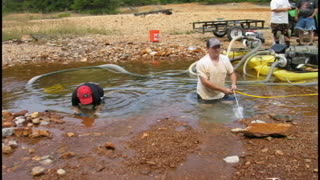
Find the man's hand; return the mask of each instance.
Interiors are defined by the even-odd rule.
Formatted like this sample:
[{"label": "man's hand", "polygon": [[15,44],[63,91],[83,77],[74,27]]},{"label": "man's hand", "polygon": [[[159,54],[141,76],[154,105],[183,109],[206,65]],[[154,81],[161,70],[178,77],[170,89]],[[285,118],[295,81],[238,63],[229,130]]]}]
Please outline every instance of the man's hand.
[{"label": "man's hand", "polygon": [[73,110],[75,114],[80,114],[81,112],[79,108],[74,106],[73,108],[72,106],[72,110]]},{"label": "man's hand", "polygon": [[237,88],[238,87],[234,84],[232,84],[231,88],[234,92]]},{"label": "man's hand", "polygon": [[233,90],[229,88],[225,88],[223,92],[223,93],[228,94],[233,94]]}]

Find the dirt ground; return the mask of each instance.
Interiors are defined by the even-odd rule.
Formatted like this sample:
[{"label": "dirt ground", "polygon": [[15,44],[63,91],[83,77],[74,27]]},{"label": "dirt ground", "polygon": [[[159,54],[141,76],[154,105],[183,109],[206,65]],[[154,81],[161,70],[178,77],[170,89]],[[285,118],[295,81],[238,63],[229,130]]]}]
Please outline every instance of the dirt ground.
[{"label": "dirt ground", "polygon": [[[123,132],[127,138],[117,140],[108,135],[106,130],[88,132],[81,134],[67,134],[75,131],[75,127],[60,115],[52,115],[43,112],[43,117],[49,118],[50,124],[45,127],[50,133],[42,131],[30,136],[35,133],[31,129],[43,129],[41,125],[30,125],[30,129],[23,129],[21,134],[2,138],[3,146],[2,178],[7,179],[165,179],[221,179],[248,180],[274,178],[285,180],[294,179],[298,180],[313,179],[318,179],[318,123],[317,118],[318,107],[311,106],[308,110],[309,114],[300,117],[296,117],[288,123],[294,125],[294,134],[288,137],[258,138],[249,138],[239,134],[234,134],[230,131],[231,127],[227,127],[221,124],[209,125],[215,130],[209,133],[198,127],[191,125],[179,120],[162,117],[147,129]],[[69,18],[67,19],[85,26],[104,27],[108,29],[116,29],[120,34],[80,37],[52,40],[44,38],[12,41],[2,43],[3,51],[3,68],[13,67],[20,64],[24,64],[44,62],[52,63],[89,62],[117,63],[132,60],[144,61],[151,63],[158,61],[172,61],[183,58],[194,61],[206,54],[205,47],[205,40],[214,36],[210,33],[204,34],[192,32],[192,22],[198,21],[217,20],[217,18],[232,19],[262,19],[269,27],[270,15],[269,7],[247,3],[234,3],[219,5],[201,5],[193,3],[174,5],[147,6],[136,9],[142,11],[173,8],[173,15],[158,14],[141,17],[130,14]],[[240,162],[234,165],[224,164],[215,165],[220,160],[232,153],[231,147],[245,150],[240,157]],[[36,166],[42,166],[40,162],[49,158],[40,159],[49,154],[55,163],[47,165],[45,170],[39,175],[32,177],[31,169]],[[270,118],[267,113],[272,109],[266,109],[266,114],[242,120],[235,123],[246,125],[249,121],[257,119],[272,123],[280,122]],[[156,43],[149,42],[149,32],[153,29],[159,29],[161,33],[161,43]],[[10,153],[4,153],[4,144],[11,140],[16,140],[25,146],[5,149]],[[2,126],[14,127],[12,116],[2,114]],[[266,41],[263,47],[269,47],[272,42],[270,30],[263,30]],[[67,171],[65,175],[57,175],[57,170],[61,168]],[[32,119],[28,119],[20,128],[33,124]],[[50,23],[60,20],[42,20],[34,23]],[[88,148],[85,141],[95,142],[96,146]],[[222,41],[225,50],[229,42],[225,36]],[[188,164],[188,159],[193,159],[194,164]],[[235,140],[240,144],[228,144]],[[292,43],[296,43],[295,38],[291,38]],[[123,12],[131,13],[126,8]],[[111,127],[107,130],[118,130]],[[195,47],[192,51],[189,47]],[[54,133],[49,129],[55,129]],[[215,167],[224,167],[219,169]]]}]

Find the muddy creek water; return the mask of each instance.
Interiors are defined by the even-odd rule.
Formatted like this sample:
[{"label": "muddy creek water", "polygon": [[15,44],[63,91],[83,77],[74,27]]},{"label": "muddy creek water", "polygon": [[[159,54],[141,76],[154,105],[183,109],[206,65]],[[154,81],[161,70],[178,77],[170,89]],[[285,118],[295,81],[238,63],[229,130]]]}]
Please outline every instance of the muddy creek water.
[{"label": "muddy creek water", "polygon": [[[191,119],[202,119],[206,121],[219,122],[229,122],[236,119],[232,110],[232,105],[219,103],[212,105],[204,105],[198,104],[195,92],[196,88],[196,78],[190,77],[187,73],[183,73],[188,67],[189,63],[184,64],[178,63],[174,65],[167,64],[155,66],[131,64],[125,64],[122,66],[131,72],[152,76],[149,78],[144,78],[136,77],[99,68],[89,69],[81,69],[74,71],[58,73],[43,77],[34,83],[34,87],[31,91],[25,88],[26,81],[26,77],[30,78],[39,74],[39,68],[46,72],[50,72],[55,69],[59,69],[59,65],[47,67],[39,67],[33,68],[29,67],[25,67],[14,72],[4,72],[3,85],[3,109],[14,110],[27,109],[30,111],[43,111],[47,110],[61,112],[72,116],[71,105],[71,94],[78,85],[85,82],[95,82],[99,84],[104,88],[105,98],[105,105],[99,117],[94,117],[98,122],[100,118],[120,118],[124,119],[138,115],[144,115],[149,116],[150,114],[160,116],[164,114],[175,116],[184,116]],[[253,113],[247,107],[249,115]]]},{"label": "muddy creek water", "polygon": [[[52,153],[66,146],[74,151],[91,154],[92,148],[87,147],[104,143],[107,139],[98,138],[93,140],[88,137],[72,142],[66,139],[61,133],[71,131],[80,134],[96,132],[108,132],[108,140],[116,144],[120,143],[128,138],[130,134],[134,134],[145,129],[159,119],[168,118],[184,121],[194,127],[201,127],[212,133],[207,136],[207,144],[202,147],[211,153],[222,152],[212,158],[190,156],[184,166],[177,170],[175,177],[184,177],[187,173],[191,173],[193,177],[201,176],[208,177],[221,177],[228,178],[232,170],[232,166],[226,166],[222,160],[227,155],[241,155],[241,144],[238,139],[228,136],[224,133],[219,133],[224,128],[239,125],[235,123],[237,119],[233,111],[234,105],[218,103],[214,104],[199,104],[196,97],[196,79],[182,72],[189,68],[190,62],[180,61],[176,63],[147,64],[129,63],[118,64],[130,72],[145,75],[151,75],[151,78],[142,78],[114,72],[102,69],[86,69],[50,75],[40,79],[35,83],[32,92],[24,87],[30,78],[38,75],[59,70],[87,66],[93,66],[103,64],[58,64],[54,65],[42,64],[10,68],[3,70],[2,108],[15,112],[26,109],[30,112],[42,112],[46,110],[62,113],[69,119],[64,129],[54,128],[50,129],[54,134],[54,141],[29,142],[22,140],[18,142],[27,147],[37,148],[37,155],[47,155],[49,149]],[[239,103],[244,109],[243,114],[245,118],[259,114],[268,113],[292,114],[299,115],[303,118],[316,117],[318,113],[310,111],[308,107],[317,107],[318,99],[314,96],[268,99],[262,99],[238,95]],[[105,105],[99,117],[81,117],[73,115],[71,108],[71,94],[78,85],[85,82],[96,82],[104,88],[105,97]],[[240,91],[250,94],[270,96],[315,93],[318,87],[309,87],[250,85],[237,86]],[[17,150],[19,155],[8,157],[3,162],[8,166],[15,166],[13,161],[17,161],[27,155],[23,150]],[[30,175],[28,170],[23,169],[13,174],[8,174],[4,177],[17,179],[21,178],[26,174]],[[207,170],[199,171],[192,171],[195,167]],[[76,163],[82,164],[82,160]]]}]

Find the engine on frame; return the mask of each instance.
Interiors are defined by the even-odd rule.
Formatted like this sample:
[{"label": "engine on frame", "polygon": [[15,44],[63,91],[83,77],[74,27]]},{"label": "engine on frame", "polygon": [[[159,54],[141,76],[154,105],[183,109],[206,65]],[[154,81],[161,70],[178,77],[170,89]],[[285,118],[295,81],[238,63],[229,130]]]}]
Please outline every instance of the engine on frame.
[{"label": "engine on frame", "polygon": [[318,70],[318,48],[314,46],[291,46],[289,47],[285,45],[281,44],[276,44],[271,47],[271,48],[275,53],[284,57],[280,64],[279,63],[279,67],[283,68],[289,71],[298,72],[317,72]]},{"label": "engine on frame", "polygon": [[257,47],[259,42],[250,40],[247,39],[250,38],[256,38],[260,40],[262,44],[263,43],[265,42],[264,36],[262,32],[247,32],[245,33],[245,37],[242,41],[242,42],[244,46],[252,49],[256,47]]}]

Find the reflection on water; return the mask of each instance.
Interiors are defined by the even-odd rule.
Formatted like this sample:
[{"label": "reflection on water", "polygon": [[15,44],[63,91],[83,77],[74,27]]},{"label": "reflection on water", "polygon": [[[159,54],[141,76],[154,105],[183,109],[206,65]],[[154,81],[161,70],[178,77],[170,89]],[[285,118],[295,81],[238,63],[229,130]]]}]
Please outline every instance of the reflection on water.
[{"label": "reflection on water", "polygon": [[[233,111],[235,104],[225,104],[221,103],[209,104],[198,104],[196,97],[196,79],[188,76],[185,72],[189,64],[178,64],[169,71],[168,67],[146,68],[142,69],[144,74],[148,73],[153,76],[150,78],[135,77],[130,75],[112,72],[104,69],[84,69],[56,74],[49,75],[38,80],[34,85],[34,91],[29,91],[24,88],[25,80],[21,81],[18,77],[4,77],[3,82],[3,109],[8,109],[14,111],[26,109],[31,112],[49,110],[63,112],[72,115],[71,104],[71,95],[74,89],[80,84],[86,82],[95,82],[99,84],[104,88],[105,96],[105,105],[99,118],[105,118],[110,119],[115,118],[122,119],[143,116],[157,116],[162,117],[169,116],[186,117],[192,119],[210,122],[219,122],[223,123],[237,120]],[[265,94],[272,95],[300,94],[307,90],[314,91],[314,87],[270,86],[250,86],[239,86],[240,89],[249,93],[261,95]],[[247,117],[264,111],[255,107],[256,102],[262,99],[258,99],[239,95],[239,103],[244,109],[244,117]],[[84,125],[89,127],[94,125],[95,117],[79,117],[75,117],[81,119]],[[318,102],[314,97],[300,98],[301,102],[305,101],[314,104]],[[299,98],[293,98],[292,101],[297,104]],[[126,67],[132,67],[130,64]],[[181,70],[172,70],[174,69],[183,69]],[[126,69],[131,72],[130,68]],[[271,99],[270,102],[275,101]]]}]

